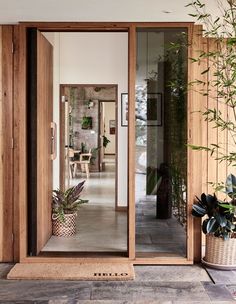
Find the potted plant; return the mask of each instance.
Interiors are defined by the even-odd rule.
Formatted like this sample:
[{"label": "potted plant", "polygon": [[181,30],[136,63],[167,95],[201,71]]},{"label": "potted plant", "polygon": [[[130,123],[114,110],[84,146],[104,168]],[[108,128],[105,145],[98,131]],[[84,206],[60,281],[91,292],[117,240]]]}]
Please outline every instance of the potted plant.
[{"label": "potted plant", "polygon": [[103,146],[105,149],[110,142],[110,140],[104,135],[102,136],[103,140]]},{"label": "potted plant", "polygon": [[58,236],[68,237],[74,235],[76,232],[76,222],[77,212],[80,205],[89,201],[80,199],[80,195],[83,189],[84,184],[85,180],[77,185],[68,189],[64,191],[58,189],[53,191],[52,208],[52,215],[53,235]]},{"label": "potted plant", "polygon": [[81,123],[82,129],[92,129],[92,117],[88,116],[85,116],[82,118],[82,122]]},{"label": "potted plant", "polygon": [[202,193],[201,198],[196,197],[197,201],[193,204],[192,211],[192,215],[196,217],[203,217],[207,216],[202,223],[202,230],[205,235],[206,233],[206,252],[203,260],[207,265],[219,268],[229,268],[236,267],[236,222],[235,211],[236,181],[236,177],[231,174],[227,177],[225,192],[231,199],[230,202],[219,200],[215,194],[213,195]]}]

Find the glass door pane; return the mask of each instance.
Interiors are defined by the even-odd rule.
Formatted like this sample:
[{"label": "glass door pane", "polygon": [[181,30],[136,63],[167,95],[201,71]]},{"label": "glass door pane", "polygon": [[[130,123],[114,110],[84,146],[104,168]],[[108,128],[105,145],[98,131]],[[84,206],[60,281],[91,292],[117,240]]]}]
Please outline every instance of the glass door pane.
[{"label": "glass door pane", "polygon": [[155,256],[186,256],[187,198],[187,99],[186,91],[187,77],[187,54],[186,29],[141,28],[137,30],[136,95],[136,252],[141,254],[148,252]]}]

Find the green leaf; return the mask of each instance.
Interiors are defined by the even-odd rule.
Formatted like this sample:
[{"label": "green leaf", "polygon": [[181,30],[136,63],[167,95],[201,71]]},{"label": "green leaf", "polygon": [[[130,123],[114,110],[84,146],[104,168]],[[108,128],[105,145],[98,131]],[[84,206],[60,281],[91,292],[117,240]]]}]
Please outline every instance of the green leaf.
[{"label": "green leaf", "polygon": [[229,174],[226,180],[226,193],[232,198],[236,196],[236,178],[233,174]]},{"label": "green leaf", "polygon": [[202,150],[207,151],[211,151],[211,149],[207,147],[203,146],[200,146],[189,144],[187,146],[194,150],[198,150],[201,151]]},{"label": "green leaf", "polygon": [[227,221],[226,217],[219,214],[215,214],[215,218],[217,222],[221,227],[225,227],[227,225]]},{"label": "green leaf", "polygon": [[207,225],[209,221],[209,219],[205,219],[202,224],[202,230],[204,234],[207,234]]},{"label": "green leaf", "polygon": [[197,59],[190,57],[189,59],[193,62],[191,63],[197,62],[200,60],[198,59]]},{"label": "green leaf", "polygon": [[207,224],[206,229],[207,233],[215,233],[218,229],[220,225],[219,224],[215,218],[213,217],[211,218],[210,218]]},{"label": "green leaf", "polygon": [[215,25],[220,19],[220,17],[218,17],[214,22]]},{"label": "green leaf", "polygon": [[200,73],[202,74],[202,75],[208,72],[209,72],[210,68],[209,66],[207,69]]},{"label": "green leaf", "polygon": [[205,208],[202,206],[195,204],[194,204],[192,208],[192,215],[196,217],[204,217],[202,216],[206,215],[207,212]]}]

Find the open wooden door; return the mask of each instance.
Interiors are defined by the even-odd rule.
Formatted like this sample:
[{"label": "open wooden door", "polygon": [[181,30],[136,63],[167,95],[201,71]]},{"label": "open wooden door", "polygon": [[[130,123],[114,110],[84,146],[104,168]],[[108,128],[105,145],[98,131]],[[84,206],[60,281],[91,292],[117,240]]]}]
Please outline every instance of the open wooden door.
[{"label": "open wooden door", "polygon": [[28,154],[30,162],[28,169],[28,177],[30,185],[28,190],[29,204],[29,215],[28,219],[29,231],[29,238],[28,251],[29,255],[37,255],[42,249],[52,234],[51,212],[52,190],[52,165],[53,133],[52,129],[53,111],[53,48],[47,39],[36,29],[30,29],[27,34],[28,42],[28,69],[27,73],[28,79],[28,136]]},{"label": "open wooden door", "polygon": [[0,161],[0,262],[12,262],[14,257],[13,250],[13,228],[15,224],[13,220],[13,141],[13,94],[12,90],[13,82],[13,57],[12,46],[14,26],[10,25],[0,25],[0,156],[1,154]]}]

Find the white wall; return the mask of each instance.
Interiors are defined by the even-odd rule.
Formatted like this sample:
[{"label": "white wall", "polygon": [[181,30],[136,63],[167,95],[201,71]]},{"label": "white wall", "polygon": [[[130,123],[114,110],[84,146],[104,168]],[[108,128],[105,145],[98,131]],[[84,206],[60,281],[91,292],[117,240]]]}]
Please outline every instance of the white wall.
[{"label": "white wall", "polygon": [[[51,0],[42,0],[38,1],[26,0],[0,0],[0,23],[8,23],[22,21],[99,21],[153,21],[157,22],[172,21],[193,21],[192,17],[188,16],[189,9],[184,6],[192,0],[175,0],[171,1],[153,0],[99,0],[69,0],[65,1]],[[220,13],[216,8],[216,0],[203,0],[212,15],[216,16]],[[226,3],[226,0],[221,1]]]},{"label": "white wall", "polygon": [[104,102],[103,104],[104,118],[105,130],[105,134],[108,139],[110,141],[105,149],[105,154],[115,154],[115,152],[116,134],[110,134],[110,130],[109,125],[110,120],[114,120],[116,119],[115,114],[115,102]]},{"label": "white wall", "polygon": [[[91,33],[54,33],[54,39],[51,38],[52,33],[44,33],[54,45],[54,54],[56,62],[54,60],[54,87],[54,106],[58,108],[59,83],[64,84],[118,84],[118,132],[119,136],[118,141],[118,206],[127,206],[127,127],[121,127],[121,114],[120,112],[121,108],[120,103],[121,93],[127,93],[128,89],[128,33]],[[57,110],[54,117],[57,121]]]}]

